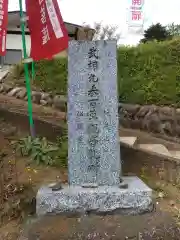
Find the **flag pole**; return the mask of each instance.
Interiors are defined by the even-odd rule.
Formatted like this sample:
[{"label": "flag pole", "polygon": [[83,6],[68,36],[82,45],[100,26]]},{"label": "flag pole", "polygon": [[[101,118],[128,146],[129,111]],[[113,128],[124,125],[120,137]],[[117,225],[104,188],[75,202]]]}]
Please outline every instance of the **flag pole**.
[{"label": "flag pole", "polygon": [[32,137],[35,137],[35,132],[33,119],[32,112],[32,108],[31,91],[31,87],[29,74],[28,69],[28,58],[26,48],[25,30],[25,25],[26,19],[24,17],[22,4],[22,0],[19,0],[20,14],[21,25],[22,37],[23,52],[24,58],[24,66],[25,76],[26,86],[28,102],[28,113],[30,128],[30,132]]},{"label": "flag pole", "polygon": [[32,65],[31,71],[32,75],[32,80],[36,79],[35,78],[35,62],[33,60]]}]

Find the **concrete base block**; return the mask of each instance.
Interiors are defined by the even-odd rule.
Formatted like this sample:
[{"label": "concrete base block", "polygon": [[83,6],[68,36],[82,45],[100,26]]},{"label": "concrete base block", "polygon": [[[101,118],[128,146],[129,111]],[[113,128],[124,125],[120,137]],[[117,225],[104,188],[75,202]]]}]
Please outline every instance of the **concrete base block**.
[{"label": "concrete base block", "polygon": [[49,214],[76,213],[93,213],[100,214],[113,213],[128,214],[126,215],[138,214],[151,211],[153,209],[152,198],[152,190],[142,182],[139,178],[135,177],[122,177],[124,183],[128,184],[128,188],[126,189],[119,188],[118,186],[101,186],[93,188],[86,188],[79,186],[65,186],[60,190],[54,191],[49,187],[45,186],[40,189],[37,194],[36,203],[36,207],[37,215],[41,216]]}]

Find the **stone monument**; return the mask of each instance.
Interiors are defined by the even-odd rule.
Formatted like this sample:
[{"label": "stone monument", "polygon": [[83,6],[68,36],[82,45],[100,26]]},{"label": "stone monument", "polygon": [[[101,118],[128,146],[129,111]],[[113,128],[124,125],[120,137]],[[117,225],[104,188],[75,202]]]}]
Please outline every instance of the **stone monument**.
[{"label": "stone monument", "polygon": [[68,155],[69,185],[54,191],[51,187],[45,186],[38,191],[37,198],[37,214],[42,215],[50,213],[77,212],[94,212],[99,213],[112,212],[116,211],[121,213],[130,214],[140,213],[152,210],[152,191],[138,177],[122,177],[121,172],[120,146],[119,142],[118,119],[117,82],[117,78],[116,41],[70,41],[69,46],[68,75]]}]

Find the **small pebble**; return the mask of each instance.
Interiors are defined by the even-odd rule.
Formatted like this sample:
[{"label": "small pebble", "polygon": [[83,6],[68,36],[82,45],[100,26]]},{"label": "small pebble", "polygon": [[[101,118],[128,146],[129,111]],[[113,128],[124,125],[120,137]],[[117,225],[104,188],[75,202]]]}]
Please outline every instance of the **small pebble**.
[{"label": "small pebble", "polygon": [[169,202],[170,206],[174,207],[175,205],[175,201],[172,200]]},{"label": "small pebble", "polygon": [[159,192],[158,197],[160,198],[164,198],[165,196],[166,195],[162,192]]}]

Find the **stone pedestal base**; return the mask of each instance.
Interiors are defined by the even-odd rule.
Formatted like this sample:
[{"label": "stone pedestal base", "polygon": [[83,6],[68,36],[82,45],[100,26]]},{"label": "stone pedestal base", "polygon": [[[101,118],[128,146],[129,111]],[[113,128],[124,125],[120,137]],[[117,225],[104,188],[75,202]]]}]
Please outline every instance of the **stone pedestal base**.
[{"label": "stone pedestal base", "polygon": [[37,196],[36,210],[38,216],[49,214],[72,213],[94,213],[98,214],[107,213],[118,213],[131,215],[132,214],[138,214],[151,211],[153,209],[152,198],[152,190],[142,182],[139,178],[135,177],[123,177],[123,181],[128,184],[128,189],[122,189],[116,186],[100,186],[96,188],[86,188],[78,186],[65,186],[60,190],[54,191],[48,187],[43,187],[38,191]]}]

